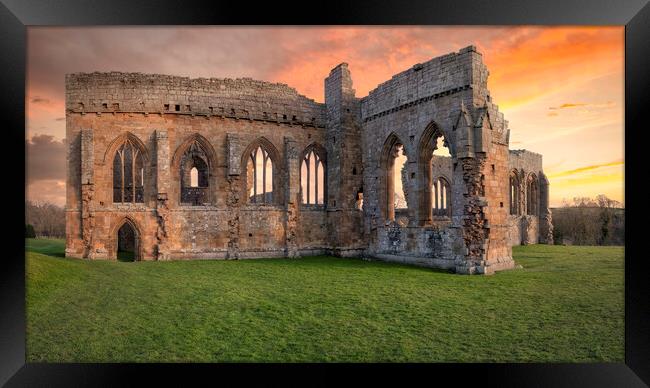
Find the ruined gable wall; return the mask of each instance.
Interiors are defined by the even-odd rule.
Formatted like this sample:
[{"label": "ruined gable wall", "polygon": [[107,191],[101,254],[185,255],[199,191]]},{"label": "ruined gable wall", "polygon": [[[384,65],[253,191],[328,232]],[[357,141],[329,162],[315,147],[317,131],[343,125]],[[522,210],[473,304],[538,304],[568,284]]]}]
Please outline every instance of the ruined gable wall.
[{"label": "ruined gable wall", "polygon": [[[367,190],[365,207],[366,227],[369,238],[369,253],[378,257],[422,261],[423,257],[431,265],[441,267],[453,267],[461,273],[480,273],[509,268],[514,265],[507,239],[507,214],[502,205],[507,195],[507,163],[507,123],[491,100],[487,87],[488,72],[475,48],[471,46],[457,52],[438,57],[396,75],[361,100],[361,118],[363,125],[364,186]],[[433,122],[440,129],[449,145],[452,156],[451,196],[452,216],[450,221],[427,224],[427,213],[431,210],[422,206],[422,198],[409,203],[410,226],[402,229],[387,223],[382,212],[386,183],[381,151],[390,134],[396,135],[404,146],[407,157],[407,175],[410,181],[406,186],[411,190],[410,198],[426,196],[419,152],[424,136],[431,136],[427,129]],[[444,248],[434,248],[435,244],[420,244],[419,241],[445,241]],[[464,113],[465,121],[459,121]]]},{"label": "ruined gable wall", "polygon": [[[460,235],[464,187],[461,168],[454,168],[452,180],[452,220],[433,227],[418,227],[417,220],[423,216],[417,213],[417,204],[409,203],[409,214],[412,224],[406,230],[398,231],[392,226],[387,226],[381,213],[382,201],[385,197],[384,167],[381,163],[381,151],[388,136],[393,133],[401,140],[407,156],[407,175],[410,181],[407,186],[413,191],[420,191],[421,179],[417,165],[418,147],[427,127],[433,122],[440,128],[448,142],[453,155],[456,138],[454,127],[460,113],[461,101],[468,107],[474,107],[475,95],[480,94],[473,89],[484,87],[484,80],[476,77],[477,72],[484,66],[475,50],[465,49],[460,52],[438,57],[396,75],[390,80],[380,85],[361,101],[361,117],[363,128],[364,185],[365,191],[364,204],[366,229],[369,236],[369,253],[387,259],[387,253],[398,260],[397,256],[427,258],[431,261],[437,261],[434,266],[452,267],[465,253]],[[400,234],[399,239],[393,237]]]},{"label": "ruined gable wall", "polygon": [[[540,219],[539,214],[531,215],[527,215],[527,195],[526,184],[529,174],[534,173],[538,179],[538,187],[540,187],[539,178],[543,175],[542,164],[542,155],[526,150],[509,150],[509,171],[518,171],[520,187],[519,186],[520,197],[519,206],[521,210],[521,215],[509,215],[509,241],[511,245],[516,245],[537,244],[540,240]],[[541,198],[537,199],[541,212]]]},{"label": "ruined gable wall", "polygon": [[[364,200],[366,208],[366,226],[371,229],[382,226],[380,197],[384,194],[381,190],[383,169],[381,165],[381,151],[388,136],[393,133],[398,137],[404,146],[404,151],[408,158],[407,162],[408,176],[416,174],[417,148],[423,134],[428,125],[434,121],[443,132],[449,143],[453,145],[455,138],[453,127],[460,111],[461,100],[471,107],[473,99],[473,82],[471,68],[474,64],[473,55],[453,53],[432,60],[396,75],[390,80],[381,84],[366,97],[361,100],[361,117],[363,128],[364,183],[367,193]],[[412,213],[411,218],[417,217]]]}]

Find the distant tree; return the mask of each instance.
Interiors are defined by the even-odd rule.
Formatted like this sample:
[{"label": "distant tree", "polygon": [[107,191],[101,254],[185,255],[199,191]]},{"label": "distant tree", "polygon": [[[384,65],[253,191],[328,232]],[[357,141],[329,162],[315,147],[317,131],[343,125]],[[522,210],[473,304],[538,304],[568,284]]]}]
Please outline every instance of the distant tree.
[{"label": "distant tree", "polygon": [[596,201],[588,197],[575,197],[574,196],[573,201],[575,207],[593,207],[597,206],[597,205]]},{"label": "distant tree", "polygon": [[621,203],[601,194],[592,199],[587,197],[575,197],[570,203],[564,199],[562,208],[553,209],[554,239],[559,244],[565,242],[578,245],[624,245],[624,211]]},{"label": "distant tree", "polygon": [[606,196],[601,194],[596,197],[596,201],[595,201],[599,207],[604,208],[621,208],[621,203],[618,201],[610,199]]},{"label": "distant tree", "polygon": [[26,215],[26,223],[33,226],[36,236],[43,237],[52,237],[61,238],[65,237],[65,212],[62,207],[46,202],[41,203],[26,201],[25,207]]},{"label": "distant tree", "polygon": [[26,224],[25,229],[25,238],[35,238],[36,236],[35,231],[33,225],[29,224]]}]

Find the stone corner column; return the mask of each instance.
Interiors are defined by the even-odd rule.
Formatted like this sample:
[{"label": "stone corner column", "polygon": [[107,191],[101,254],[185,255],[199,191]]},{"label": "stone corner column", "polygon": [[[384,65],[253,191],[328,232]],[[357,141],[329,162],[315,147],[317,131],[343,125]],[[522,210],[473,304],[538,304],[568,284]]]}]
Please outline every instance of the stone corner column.
[{"label": "stone corner column", "polygon": [[297,226],[299,214],[300,198],[300,158],[298,149],[295,140],[288,136],[284,136],[285,158],[285,178],[286,184],[285,188],[286,204],[285,230],[286,248],[286,257],[299,257],[298,246]]},{"label": "stone corner column", "polygon": [[486,244],[489,237],[489,227],[484,210],[486,203],[485,198],[481,196],[481,172],[485,163],[485,158],[469,157],[458,158],[462,172],[463,185],[465,185],[463,207],[461,219],[461,233],[464,244],[464,260],[456,265],[456,272],[466,274],[482,273],[480,269],[484,267],[486,255]]},{"label": "stone corner column", "polygon": [[229,238],[226,259],[239,259],[240,212],[240,208],[242,200],[241,173],[241,159],[243,151],[243,147],[239,135],[235,133],[227,133],[226,137],[227,159],[227,178],[228,183],[227,206],[229,214],[228,219]]},{"label": "stone corner column", "polygon": [[170,171],[170,149],[169,145],[168,134],[166,130],[156,130],[156,218],[157,222],[156,237],[156,260],[166,260],[170,259],[168,236],[169,217],[170,217],[168,202],[168,195],[170,187],[171,172]]},{"label": "stone corner column", "polygon": [[94,217],[93,210],[94,186],[94,154],[93,129],[82,129],[80,132],[80,148],[81,156],[80,160],[81,186],[81,215],[82,237],[84,249],[83,258],[94,258],[93,247]]},{"label": "stone corner column", "polygon": [[549,207],[549,203],[550,185],[548,180],[544,173],[541,171],[539,175],[540,185],[539,232],[539,242],[545,244],[554,245],[552,217],[552,213]]}]

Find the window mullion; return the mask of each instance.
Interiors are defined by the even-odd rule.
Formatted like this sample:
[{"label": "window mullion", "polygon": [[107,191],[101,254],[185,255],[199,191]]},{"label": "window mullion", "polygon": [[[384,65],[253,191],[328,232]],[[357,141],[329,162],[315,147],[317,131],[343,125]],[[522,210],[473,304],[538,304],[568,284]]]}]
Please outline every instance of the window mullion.
[{"label": "window mullion", "polygon": [[315,171],[314,172],[314,204],[318,206],[318,159],[319,158],[314,155],[314,170],[317,170]]},{"label": "window mullion", "polygon": [[268,160],[267,155],[266,156],[263,152],[263,163],[262,180],[263,186],[262,190],[263,194],[262,202],[266,204],[266,176],[267,158]]},{"label": "window mullion", "polygon": [[[120,151],[120,158],[121,164],[120,162],[121,172],[121,194],[120,203],[124,203],[124,176],[125,172],[124,165],[124,153]],[[124,146],[123,145],[122,150],[123,151],[124,150]]]},{"label": "window mullion", "polygon": [[257,149],[255,149],[252,154],[251,156],[253,163],[253,199],[254,203],[256,201],[257,193],[257,172],[256,153]]}]

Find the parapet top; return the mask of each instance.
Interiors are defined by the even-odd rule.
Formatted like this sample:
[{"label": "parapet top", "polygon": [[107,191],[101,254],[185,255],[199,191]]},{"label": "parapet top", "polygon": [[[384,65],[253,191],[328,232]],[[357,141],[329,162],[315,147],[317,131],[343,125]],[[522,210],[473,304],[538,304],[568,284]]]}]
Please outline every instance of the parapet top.
[{"label": "parapet top", "polygon": [[342,62],[336,66],[330,71],[330,75],[336,71],[337,69],[342,68],[348,68],[348,63],[344,62]]},{"label": "parapet top", "polygon": [[283,84],[254,80],[250,78],[226,79],[210,78],[193,78],[169,75],[115,72],[66,74],[66,108],[69,112],[82,113],[92,112],[103,113],[119,112],[183,114],[229,117],[323,127],[325,120],[324,105],[299,94],[295,89]]},{"label": "parapet top", "polygon": [[257,89],[262,89],[268,91],[281,92],[298,96],[313,102],[315,101],[299,93],[295,88],[291,87],[284,83],[274,83],[266,81],[256,80],[249,77],[237,78],[233,79],[229,78],[203,78],[205,77],[193,78],[182,76],[151,73],[131,72],[122,72],[112,71],[110,72],[94,72],[90,73],[84,72],[70,73],[66,74],[66,86],[76,83],[93,83],[98,85],[119,82],[123,84],[140,84],[176,86],[191,88],[205,88],[218,90],[226,88]]},{"label": "parapet top", "polygon": [[[388,87],[391,83],[412,73],[420,71],[426,68],[433,68],[437,66],[443,66],[457,57],[465,55],[469,53],[474,53],[482,57],[482,55],[473,44],[461,49],[457,52],[450,53],[435,57],[425,62],[415,64],[410,68],[394,75],[388,80],[380,84],[368,93],[370,95],[379,90]],[[367,97],[364,97],[365,100]]]}]

